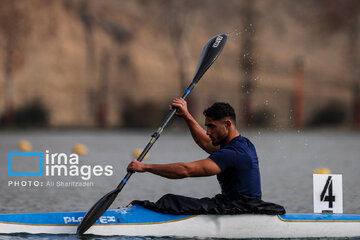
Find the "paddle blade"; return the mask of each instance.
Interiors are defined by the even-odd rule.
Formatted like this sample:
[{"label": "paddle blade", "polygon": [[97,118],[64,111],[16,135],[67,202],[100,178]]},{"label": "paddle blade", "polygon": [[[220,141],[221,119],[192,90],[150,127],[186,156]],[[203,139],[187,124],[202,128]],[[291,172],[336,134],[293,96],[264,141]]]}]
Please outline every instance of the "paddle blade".
[{"label": "paddle blade", "polygon": [[77,234],[82,234],[90,228],[104,213],[110,206],[118,195],[119,191],[118,189],[115,189],[104,196],[93,205],[91,209],[87,212],[77,229]]},{"label": "paddle blade", "polygon": [[203,48],[198,65],[195,76],[193,80],[194,83],[197,83],[203,75],[213,63],[217,58],[220,54],[225,45],[227,39],[227,35],[225,34],[221,34],[216,36],[215,36],[208,41]]}]

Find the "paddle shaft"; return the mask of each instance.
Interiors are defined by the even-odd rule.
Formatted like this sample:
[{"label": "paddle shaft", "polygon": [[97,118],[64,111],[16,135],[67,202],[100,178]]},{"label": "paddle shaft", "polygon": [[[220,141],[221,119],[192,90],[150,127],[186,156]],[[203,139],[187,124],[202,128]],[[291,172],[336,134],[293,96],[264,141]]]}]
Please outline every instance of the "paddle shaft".
[{"label": "paddle shaft", "polygon": [[[160,136],[162,132],[166,126],[175,114],[177,110],[177,108],[173,108],[168,114],[163,122],[156,132],[152,134],[152,138],[151,139],[137,159],[137,161],[142,162],[142,161],[151,148]],[[120,192],[130,178],[134,172],[128,172],[120,183],[116,188],[116,192]],[[186,90],[183,94],[181,98],[186,99],[186,97],[190,94],[192,90],[195,86],[197,82],[193,81]]]}]

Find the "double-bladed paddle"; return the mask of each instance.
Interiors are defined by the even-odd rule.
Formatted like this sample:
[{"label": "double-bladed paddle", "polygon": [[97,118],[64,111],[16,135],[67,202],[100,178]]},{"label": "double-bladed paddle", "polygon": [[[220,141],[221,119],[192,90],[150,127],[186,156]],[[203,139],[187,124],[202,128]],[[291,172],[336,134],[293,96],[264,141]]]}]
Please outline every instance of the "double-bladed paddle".
[{"label": "double-bladed paddle", "polygon": [[[217,58],[220,54],[226,42],[227,36],[226,34],[220,34],[210,39],[205,45],[202,51],[196,72],[192,82],[189,86],[185,91],[181,98],[185,99],[189,95],[202,76]],[[121,182],[115,189],[108,193],[95,203],[91,208],[86,214],[77,229],[77,234],[82,234],[90,228],[104,212],[108,209],[127,182],[131,176],[132,176],[133,172],[128,172]],[[174,115],[178,109],[175,108],[170,111],[161,125],[155,133],[153,134],[151,139],[137,159],[140,163],[156,141],[160,136],[165,127]]]}]

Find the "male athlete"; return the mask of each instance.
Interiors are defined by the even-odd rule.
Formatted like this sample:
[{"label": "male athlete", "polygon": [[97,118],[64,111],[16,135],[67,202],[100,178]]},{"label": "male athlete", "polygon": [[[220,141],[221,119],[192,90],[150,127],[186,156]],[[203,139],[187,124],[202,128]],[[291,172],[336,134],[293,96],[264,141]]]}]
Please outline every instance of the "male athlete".
[{"label": "male athlete", "polygon": [[[229,104],[219,102],[215,103],[210,107],[204,111],[206,132],[191,115],[188,110],[186,101],[181,98],[174,99],[170,108],[178,108],[176,114],[185,120],[196,143],[210,155],[208,158],[196,161],[183,163],[161,164],[148,164],[133,160],[129,165],[127,171],[144,172],[149,172],[166,178],[177,179],[189,177],[199,177],[216,175],[221,187],[222,194],[218,195],[213,198],[195,199],[169,194],[160,199],[156,204],[150,203],[152,209],[166,208],[165,212],[174,213],[188,213],[192,214],[201,213],[215,213],[224,214],[228,213],[232,214],[237,213],[259,213],[276,214],[286,212],[281,206],[269,203],[266,203],[261,200],[261,191],[260,174],[257,154],[254,145],[246,138],[240,135],[235,125],[236,119],[234,110]],[[171,205],[180,206],[184,206],[184,209],[168,209]]]}]

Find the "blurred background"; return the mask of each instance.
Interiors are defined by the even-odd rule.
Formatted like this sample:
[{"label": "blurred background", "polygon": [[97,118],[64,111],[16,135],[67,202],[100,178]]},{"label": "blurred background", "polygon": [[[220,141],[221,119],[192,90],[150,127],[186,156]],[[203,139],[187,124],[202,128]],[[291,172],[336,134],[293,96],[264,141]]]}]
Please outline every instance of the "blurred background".
[{"label": "blurred background", "polygon": [[304,1],[261,0],[249,1],[229,0],[225,1],[205,0],[139,0],[129,1],[107,0],[103,1],[89,0],[24,0],[18,1],[0,0],[0,128],[34,127],[139,128],[156,127],[167,113],[167,106],[173,98],[180,96],[191,81],[203,46],[212,36],[222,33],[229,33],[228,42],[221,56],[204,76],[189,99],[189,107],[199,121],[203,123],[202,110],[215,101],[223,101],[231,103],[237,111],[239,125],[243,128],[261,127],[281,130],[325,126],[356,129],[360,128],[360,81],[359,56],[360,2],[355,0],[317,1],[308,0]]},{"label": "blurred background", "polygon": [[[201,112],[215,101],[229,102],[236,109],[239,131],[254,142],[259,156],[264,200],[283,204],[289,212],[312,212],[312,174],[314,169],[323,168],[329,172],[343,174],[344,198],[344,211],[348,213],[360,213],[359,199],[360,137],[360,0],[305,0],[301,1],[275,0],[134,0],[130,1],[120,0],[0,0],[0,212],[13,212],[86,210],[101,197],[117,185],[125,174],[134,149],[145,146],[151,135],[165,117],[172,99],[179,97],[192,80],[203,45],[214,35],[227,32],[228,39],[222,54],[202,78],[188,99],[190,110],[200,124],[205,123]],[[90,188],[34,187],[9,187],[9,180],[38,180],[33,177],[8,176],[8,152],[21,151],[64,153],[78,152],[81,156],[81,165],[113,165],[114,175],[107,177],[92,177],[95,187]],[[149,174],[136,174],[119,196],[114,207],[127,205],[132,199],[147,199],[155,201],[165,193],[173,193],[196,197],[212,196],[219,193],[220,189],[215,177],[172,181]],[[181,119],[174,118],[151,150],[150,163],[166,163],[202,159],[209,156],[196,146]],[[44,176],[43,180],[82,181],[79,177],[64,176],[57,178]]]}]

